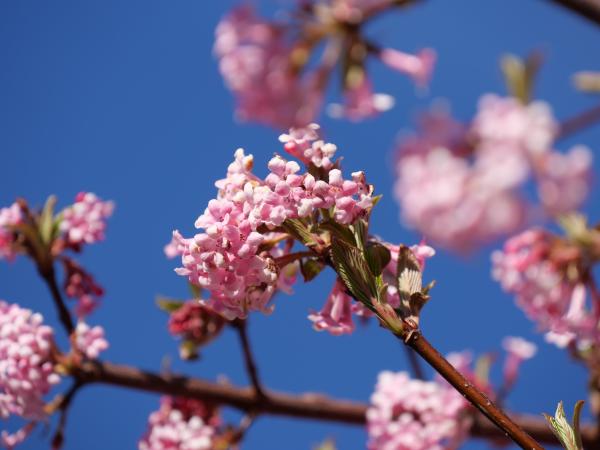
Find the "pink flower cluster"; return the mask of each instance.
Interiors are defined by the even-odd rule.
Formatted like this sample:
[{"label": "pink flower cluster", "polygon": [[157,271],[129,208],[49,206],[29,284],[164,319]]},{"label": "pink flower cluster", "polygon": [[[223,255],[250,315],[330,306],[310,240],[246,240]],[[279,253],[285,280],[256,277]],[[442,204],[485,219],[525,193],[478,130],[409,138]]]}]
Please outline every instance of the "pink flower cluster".
[{"label": "pink flower cluster", "polygon": [[89,359],[96,359],[102,351],[106,350],[109,346],[108,342],[105,338],[105,333],[103,327],[99,326],[90,327],[89,325],[84,322],[79,322],[76,327],[74,337],[74,347]]},{"label": "pink flower cluster", "polygon": [[[337,63],[344,59],[334,42],[323,54],[321,62],[315,69],[308,62],[314,49],[314,33],[324,34],[319,39],[325,41],[331,36],[333,42],[340,38],[336,35],[348,23],[354,24],[362,21],[364,14],[373,8],[392,4],[388,1],[334,0],[303,8],[291,14],[298,20],[278,23],[257,17],[252,8],[246,5],[235,8],[221,20],[216,29],[214,51],[219,61],[219,68],[227,86],[236,96],[236,116],[243,121],[252,120],[282,129],[292,126],[304,126],[316,118],[322,103],[328,77]],[[369,78],[363,70],[360,76],[347,77],[353,79],[344,88],[345,101],[343,105],[330,105],[331,115],[357,120],[372,116],[391,108],[394,102],[392,97],[384,94],[374,94]],[[386,65],[413,78],[418,86],[425,86],[429,81],[436,57],[432,49],[424,49],[415,56],[392,49],[385,49],[372,53]],[[347,53],[356,54],[367,49],[343,49]],[[354,69],[358,68],[361,64],[353,64]]]},{"label": "pink flower cluster", "polygon": [[[184,303],[176,310],[170,314],[168,325],[169,333],[175,336],[180,336],[186,343],[191,344],[195,347],[199,347],[205,345],[219,335],[225,323],[223,318],[206,306],[200,303],[196,300],[189,300]],[[180,349],[180,354],[183,359],[187,359],[197,356],[195,349],[191,349],[183,345]]]},{"label": "pink flower cluster", "polygon": [[[321,311],[312,313],[307,317],[313,324],[314,329],[318,331],[328,331],[331,335],[351,334],[355,328],[353,320],[353,314],[362,317],[369,317],[373,314],[361,303],[354,301],[341,280],[337,279]],[[388,285],[387,292],[388,303],[395,308],[400,307],[400,299],[395,280],[398,262],[399,247],[391,244],[385,244],[391,252],[391,260],[384,270],[383,274],[384,280]],[[435,250],[427,245],[421,244],[412,246],[411,250],[417,259],[423,271],[425,265],[425,260],[435,254]]]},{"label": "pink flower cluster", "polygon": [[[267,166],[271,172],[262,180],[251,172],[253,161],[252,155],[245,155],[243,149],[237,149],[233,163],[229,166],[226,178],[216,182],[218,197],[210,201],[206,210],[196,221],[195,226],[205,230],[189,239],[184,239],[178,231],[174,232],[176,251],[181,251],[183,267],[176,270],[178,274],[189,277],[190,282],[209,291],[208,305],[228,319],[245,317],[250,310],[268,313],[273,310],[269,301],[278,286],[281,272],[275,258],[281,256],[281,248],[270,251],[261,250],[261,245],[268,241],[264,229],[273,230],[283,224],[286,220],[307,217],[320,209],[332,209],[334,219],[342,224],[349,224],[372,207],[371,191],[362,172],[353,172],[351,180],[344,179],[340,170],[332,165],[328,170],[325,179],[319,179],[307,172],[301,173],[300,165],[294,161],[289,161],[278,155],[272,158]],[[325,144],[313,137],[313,133],[317,127],[313,126],[308,131],[292,130],[284,147],[298,154],[301,148],[305,148],[304,154],[315,147],[332,149],[331,144]],[[321,161],[322,165],[328,157],[323,157]],[[312,156],[318,158],[316,150]],[[293,136],[301,136],[297,141]]]},{"label": "pink flower cluster", "polygon": [[176,399],[169,397],[162,397],[160,409],[149,416],[148,430],[138,445],[139,450],[211,450],[215,448],[214,443],[216,435],[216,427],[219,422],[219,418],[212,409],[208,408],[200,402],[193,400]]},{"label": "pink flower cluster", "polygon": [[111,216],[114,209],[113,202],[100,200],[95,194],[87,192],[81,192],[76,197],[74,204],[64,209],[62,213],[62,219],[60,225],[60,229],[65,235],[65,239],[68,244],[78,247],[83,244],[90,244],[104,239],[107,218]]},{"label": "pink flower cluster", "polygon": [[45,417],[43,396],[48,393],[51,387],[60,381],[59,375],[55,373],[51,355],[54,343],[52,330],[49,326],[43,325],[43,319],[41,315],[19,306],[0,301],[0,417],[5,419],[12,414],[31,420],[39,420]]},{"label": "pink flower cluster", "polygon": [[514,295],[517,304],[531,320],[537,323],[540,330],[546,333],[546,339],[561,348],[575,341],[580,347],[600,342],[600,311],[594,301],[591,309],[586,307],[586,286],[578,280],[572,281],[556,262],[550,259],[549,252],[554,237],[549,233],[539,229],[531,229],[515,236],[506,241],[503,250],[494,252],[492,256],[493,268],[492,275],[501,285],[505,291]]},{"label": "pink flower cluster", "polygon": [[315,76],[302,77],[292,65],[291,55],[293,45],[286,34],[286,27],[258,18],[250,6],[241,6],[232,10],[217,26],[214,50],[219,60],[219,69],[229,89],[235,94],[237,102],[236,116],[243,121],[253,120],[280,128],[284,128],[294,125],[305,125],[314,118],[321,102],[321,97]]},{"label": "pink flower cluster", "polygon": [[565,154],[555,151],[552,146],[558,132],[558,126],[547,104],[538,101],[525,106],[515,99],[486,95],[480,101],[477,115],[469,127],[462,126],[443,112],[437,111],[423,120],[421,133],[404,140],[399,147],[396,169],[398,177],[395,188],[396,197],[402,207],[402,220],[440,245],[457,250],[467,250],[477,245],[513,232],[529,219],[526,211],[531,210],[522,192],[525,184],[532,178],[536,182],[541,205],[547,214],[554,215],[576,209],[585,198],[589,188],[591,165],[591,153],[584,147],[576,147]]},{"label": "pink flower cluster", "polygon": [[22,221],[22,217],[21,210],[18,204],[14,203],[10,207],[0,208],[0,259],[4,258],[11,261],[16,255],[13,247],[14,239],[14,231],[10,228],[18,224]]},{"label": "pink flower cluster", "polygon": [[77,300],[77,306],[75,310],[77,317],[81,318],[86,316],[95,310],[99,303],[99,298],[104,295],[104,289],[95,281],[94,277],[72,259],[66,257],[62,259],[64,266],[65,274],[64,289],[67,296]]},{"label": "pink flower cluster", "polygon": [[457,448],[467,436],[469,423],[463,415],[468,405],[465,399],[456,391],[446,383],[430,382],[410,379],[409,375],[404,372],[394,373],[385,371],[379,374],[377,385],[371,399],[371,405],[367,412],[367,426],[369,437],[367,448],[371,450],[448,450]]}]

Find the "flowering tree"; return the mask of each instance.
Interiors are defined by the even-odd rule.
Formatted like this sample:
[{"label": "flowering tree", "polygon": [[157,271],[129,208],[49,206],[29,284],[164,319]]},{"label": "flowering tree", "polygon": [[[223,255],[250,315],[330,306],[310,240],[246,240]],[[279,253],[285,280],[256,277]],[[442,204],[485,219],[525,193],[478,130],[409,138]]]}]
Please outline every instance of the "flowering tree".
[{"label": "flowering tree", "polygon": [[[506,399],[518,379],[521,364],[536,355],[536,345],[520,337],[508,336],[501,342],[506,354],[500,383],[490,376],[494,357],[486,354],[474,361],[467,352],[442,355],[428,339],[421,320],[435,312],[435,286],[425,269],[436,248],[464,254],[504,239],[505,243],[491,255],[491,275],[551,344],[563,349],[589,372],[589,407],[594,417],[600,416],[600,372],[597,353],[600,345],[600,294],[594,277],[600,254],[600,227],[576,211],[591,194],[593,152],[581,144],[561,151],[560,140],[590,125],[600,117],[598,108],[559,123],[547,102],[532,99],[535,76],[542,62],[536,53],[523,60],[509,55],[501,63],[509,94],[484,94],[471,121],[463,124],[438,105],[421,116],[415,132],[400,139],[394,157],[395,193],[403,222],[424,237],[420,242],[392,243],[371,231],[381,194],[367,172],[345,172],[337,145],[326,141],[318,120],[323,111],[336,118],[359,121],[385,113],[395,102],[390,95],[375,93],[368,67],[372,59],[408,76],[418,89],[425,89],[434,72],[436,52],[426,47],[412,55],[373,40],[364,29],[372,19],[418,3],[410,0],[326,0],[297,2],[275,19],[263,18],[248,4],[233,8],[217,25],[214,50],[224,82],[235,98],[237,119],[265,124],[283,132],[273,146],[274,157],[261,162],[238,148],[229,166],[218,170],[213,199],[191,212],[196,233],[179,233],[177,222],[164,252],[191,293],[185,300],[159,296],[157,304],[166,314],[168,332],[178,340],[180,359],[196,361],[205,346],[216,345],[227,328],[238,334],[250,388],[195,377],[151,372],[102,360],[100,354],[109,347],[103,327],[94,324],[93,313],[101,304],[105,291],[81,258],[90,245],[104,240],[114,204],[86,191],[78,194],[73,203],[60,209],[53,195],[38,209],[21,197],[0,210],[0,257],[8,262],[27,257],[47,287],[60,323],[54,328],[38,313],[18,303],[0,300],[0,417],[12,420],[0,436],[2,446],[13,449],[56,414],[49,445],[58,450],[64,443],[68,411],[78,392],[87,385],[102,383],[163,394],[138,443],[138,449],[238,449],[253,421],[264,413],[366,426],[370,450],[454,449],[474,436],[533,450],[560,443],[565,449],[597,448],[600,437],[597,425],[580,421],[583,402],[577,403],[570,423],[560,402],[554,417],[536,417],[504,410]],[[412,373],[381,370],[368,405],[324,396],[278,393],[263,384],[247,330],[252,316],[269,315],[300,281],[309,283],[328,270],[334,277],[321,311],[307,311],[307,325],[335,336],[354,333],[356,321],[369,323],[404,345]],[[560,1],[556,2],[599,24],[600,9],[591,1]],[[342,99],[325,107],[327,85],[334,74],[341,74]],[[600,75],[587,72],[576,75],[577,86],[586,91],[600,91]],[[244,412],[240,420],[231,420],[222,412],[229,407]],[[437,375],[428,380],[421,360],[433,368]],[[328,440],[320,448],[336,448]]]}]

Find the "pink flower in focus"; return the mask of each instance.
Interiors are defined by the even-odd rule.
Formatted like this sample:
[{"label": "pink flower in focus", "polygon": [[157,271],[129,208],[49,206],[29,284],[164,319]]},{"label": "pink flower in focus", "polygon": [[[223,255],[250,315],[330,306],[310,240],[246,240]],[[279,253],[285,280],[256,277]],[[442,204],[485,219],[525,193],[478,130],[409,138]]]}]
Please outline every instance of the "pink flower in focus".
[{"label": "pink flower in focus", "polygon": [[367,428],[369,436],[368,450],[447,450],[457,448],[467,436],[469,423],[462,416],[468,405],[465,399],[457,392],[445,383],[429,382],[411,379],[406,372],[393,373],[385,371],[379,374],[377,385],[371,399],[371,405],[367,412]]},{"label": "pink flower in focus", "polygon": [[148,423],[148,430],[138,444],[138,450],[211,450],[215,448],[213,444],[216,436],[215,426],[219,420],[214,411],[198,401],[182,399],[162,397],[160,409],[149,416]]},{"label": "pink flower in focus", "polygon": [[513,385],[518,375],[519,368],[522,362],[532,358],[537,353],[537,346],[534,344],[522,338],[508,336],[510,337],[505,337],[502,344],[507,353],[506,360],[504,366],[504,379],[507,386]]},{"label": "pink flower in focus", "polygon": [[427,48],[423,49],[416,55],[409,54],[393,49],[387,48],[380,51],[379,56],[382,62],[393,69],[410,76],[418,87],[425,87],[429,84],[436,60],[436,53],[433,49]]},{"label": "pink flower in focus", "polygon": [[10,261],[14,259],[16,255],[15,250],[13,247],[14,239],[14,232],[10,228],[21,223],[22,219],[21,209],[17,203],[13,203],[10,207],[0,208],[0,259],[4,258]]},{"label": "pink flower in focus", "polygon": [[317,313],[313,312],[308,317],[313,323],[314,330],[321,331],[325,330],[334,335],[349,334],[354,331],[354,324],[352,318],[352,306],[353,300],[346,292],[346,288],[340,280],[336,280],[333,288],[327,299],[326,303],[321,311]]},{"label": "pink flower in focus", "polygon": [[16,304],[9,304],[0,300],[0,418],[7,419],[11,414],[16,415],[28,420],[41,420],[46,416],[43,397],[48,393],[51,387],[60,381],[59,375],[55,372],[51,354],[54,345],[53,332],[49,326],[43,325],[43,319],[41,315],[20,307]]},{"label": "pink flower in focus", "polygon": [[99,326],[90,327],[89,325],[81,321],[77,325],[75,331],[74,344],[77,350],[84,354],[88,359],[97,359],[100,353],[109,347],[108,341],[106,340],[103,327]]},{"label": "pink flower in focus", "polygon": [[365,74],[362,81],[358,83],[355,87],[347,87],[344,92],[345,100],[345,104],[338,104],[336,103],[330,104],[327,110],[330,116],[334,118],[346,118],[352,121],[358,121],[375,116],[392,108],[395,102],[393,97],[389,95],[381,93],[373,93],[371,84]]},{"label": "pink flower in focus", "polygon": [[90,244],[104,239],[104,235],[106,227],[106,220],[111,216],[114,209],[114,203],[109,201],[101,201],[95,194],[91,193],[81,192],[76,196],[75,203],[71,206],[64,209],[62,213],[62,219],[60,225],[60,230],[65,234],[65,238],[68,244],[78,246],[85,243]]}]

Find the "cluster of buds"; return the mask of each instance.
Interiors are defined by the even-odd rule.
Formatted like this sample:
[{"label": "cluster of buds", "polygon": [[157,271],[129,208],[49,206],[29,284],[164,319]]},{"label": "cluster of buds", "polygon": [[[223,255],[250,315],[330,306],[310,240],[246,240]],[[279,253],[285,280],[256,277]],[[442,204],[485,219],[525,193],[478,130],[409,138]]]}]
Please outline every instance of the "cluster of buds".
[{"label": "cluster of buds", "polygon": [[104,295],[104,290],[87,271],[71,258],[66,257],[62,258],[65,276],[64,287],[65,294],[70,298],[76,299],[77,303],[75,314],[81,318],[90,314],[99,304],[99,298]]},{"label": "cluster of buds", "polygon": [[87,192],[81,192],[76,196],[74,204],[64,209],[62,213],[62,219],[60,223],[60,230],[64,233],[64,237],[67,244],[77,247],[83,244],[90,244],[105,239],[106,220],[111,216],[114,209],[114,204],[109,201],[103,201],[94,194]]},{"label": "cluster of buds", "polygon": [[592,273],[592,266],[600,259],[600,232],[596,229],[588,229],[585,220],[581,216],[571,215],[562,220],[568,236],[561,237],[541,229],[530,229],[507,240],[502,250],[494,252],[492,256],[493,268],[492,275],[501,285],[504,290],[515,295],[516,303],[525,313],[545,333],[546,339],[560,347],[571,345],[581,351],[597,346],[600,342],[600,310],[598,306],[600,295],[596,287]]},{"label": "cluster of buds", "polygon": [[4,258],[11,261],[16,255],[15,245],[16,232],[14,228],[17,225],[22,222],[22,215],[21,210],[18,204],[15,203],[9,207],[0,208],[0,259]]},{"label": "cluster of buds", "polygon": [[[214,50],[219,62],[219,68],[227,86],[235,95],[237,101],[236,116],[242,120],[253,120],[282,129],[292,126],[304,126],[316,118],[322,105],[328,78],[339,64],[344,70],[343,86],[345,99],[343,104],[330,105],[331,116],[360,120],[374,115],[393,107],[394,100],[389,95],[373,93],[371,82],[366,71],[366,63],[369,56],[374,57],[392,69],[408,75],[420,88],[428,84],[436,58],[434,50],[424,49],[415,55],[388,48],[382,49],[362,35],[361,26],[382,11],[395,7],[394,2],[386,1],[324,0],[320,1],[299,2],[298,10],[289,15],[295,20],[284,22],[269,21],[257,16],[250,6],[241,6],[232,10],[217,26]],[[317,49],[324,43],[325,48],[315,69],[308,62],[317,57]]]},{"label": "cluster of buds", "polygon": [[160,409],[150,415],[148,421],[148,430],[138,444],[138,450],[169,450],[173,449],[186,450],[211,450],[217,448],[216,443],[218,439],[218,427],[220,423],[220,418],[217,411],[211,406],[197,400],[168,397],[162,397]]},{"label": "cluster of buds", "polygon": [[[420,133],[404,139],[398,147],[396,168],[398,177],[395,192],[401,207],[403,221],[439,245],[456,250],[468,250],[479,244],[512,233],[543,211],[550,216],[573,211],[585,200],[589,187],[592,156],[587,148],[577,145],[566,154],[552,149],[560,128],[548,105],[540,101],[525,104],[515,98],[486,95],[480,100],[478,112],[469,126],[460,124],[440,109],[423,117]],[[527,203],[523,191],[529,180],[535,180],[540,202],[538,208]]]},{"label": "cluster of buds", "polygon": [[[196,227],[205,230],[191,238],[185,238],[176,230],[173,241],[165,248],[167,255],[181,254],[183,267],[176,269],[177,273],[187,277],[191,284],[208,291],[208,298],[200,301],[227,319],[245,318],[249,311],[271,312],[273,305],[269,302],[276,289],[288,290],[297,266],[307,281],[313,278],[328,264],[340,275],[322,311],[309,316],[316,329],[338,334],[348,333],[353,330],[352,313],[362,316],[376,315],[384,325],[398,333],[403,328],[402,319],[409,320],[417,328],[419,311],[428,298],[429,286],[421,286],[424,260],[434,254],[433,249],[423,244],[411,248],[384,243],[368,234],[369,214],[378,199],[372,195],[373,187],[366,182],[364,173],[355,171],[350,178],[344,178],[339,162],[334,160],[336,146],[320,139],[318,126],[313,124],[305,128],[294,129],[280,137],[284,150],[306,166],[305,172],[298,162],[275,155],[268,164],[269,173],[263,180],[252,173],[253,158],[238,149],[225,179],[215,182],[219,192],[196,222]],[[309,251],[292,253],[294,241],[304,244]]]}]

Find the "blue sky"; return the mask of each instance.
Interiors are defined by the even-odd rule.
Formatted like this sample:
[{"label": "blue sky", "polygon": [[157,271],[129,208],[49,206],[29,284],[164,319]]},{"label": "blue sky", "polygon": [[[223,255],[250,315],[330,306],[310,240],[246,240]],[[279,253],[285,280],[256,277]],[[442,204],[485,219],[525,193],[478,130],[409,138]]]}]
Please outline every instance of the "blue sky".
[{"label": "blue sky", "polygon": [[[173,272],[174,263],[163,258],[162,249],[174,227],[191,234],[194,221],[214,194],[213,181],[223,175],[235,149],[241,146],[254,155],[259,173],[278,146],[276,130],[234,122],[233,99],[222,83],[211,50],[214,26],[235,1],[159,1],[47,2],[25,1],[0,3],[0,205],[8,205],[19,195],[38,205],[53,192],[64,207],[82,189],[117,202],[106,242],[88,248],[81,259],[107,289],[103,306],[90,321],[104,325],[111,345],[104,358],[157,371],[169,359],[174,370],[212,379],[224,374],[233,384],[247,383],[234,333],[228,332],[205,351],[202,361],[191,364],[178,362],[176,342],[166,332],[166,316],[154,307],[154,295],[187,296],[185,282]],[[486,92],[505,92],[496,60],[506,51],[523,55],[533,49],[542,49],[547,56],[535,94],[551,102],[560,119],[594,105],[596,100],[576,92],[569,81],[574,70],[600,69],[592,56],[600,43],[599,29],[544,0],[455,0],[451,2],[430,0],[415,8],[381,19],[368,31],[378,41],[409,52],[428,45],[438,50],[439,62],[428,97],[416,96],[411,82],[373,62],[377,90],[394,94],[397,107],[377,119],[358,124],[321,118],[328,139],[338,145],[347,171],[363,169],[384,198],[374,213],[373,231],[390,241],[413,243],[421,237],[400,225],[398,208],[392,197],[391,151],[398,131],[410,128],[415,113],[436,98],[448,98],[456,115],[466,121],[473,114],[478,96]],[[512,409],[536,414],[553,410],[559,399],[570,405],[585,396],[586,372],[569,362],[568,355],[544,344],[534,327],[490,278],[489,253],[498,243],[466,258],[440,251],[427,267],[427,276],[438,282],[422,323],[425,334],[443,352],[470,349],[476,353],[499,350],[504,335],[521,335],[540,344],[539,356],[524,366],[522,377],[508,403]],[[332,282],[331,272],[309,285],[298,284],[295,296],[278,296],[273,316],[251,316],[250,331],[264,383],[274,389],[296,392],[315,391],[366,402],[380,370],[407,369],[401,345],[372,323],[349,336],[337,338],[313,331],[305,317],[310,309],[320,309]],[[157,395],[93,385],[79,394],[70,414],[65,449],[133,448],[146,427],[147,415],[159,405]],[[330,436],[336,439],[341,450],[364,449],[365,434],[361,428],[262,416],[253,427],[243,447],[251,450],[306,449]],[[29,262],[22,258],[13,264],[0,264],[0,297],[43,312],[49,323],[57,324],[47,291]],[[600,130],[590,129],[558,144],[561,149],[582,141],[594,150],[600,146]],[[36,431],[23,449],[47,448],[45,434]],[[600,203],[593,195],[585,209],[594,221],[600,217]],[[471,443],[465,449],[487,448],[483,443]]]}]

